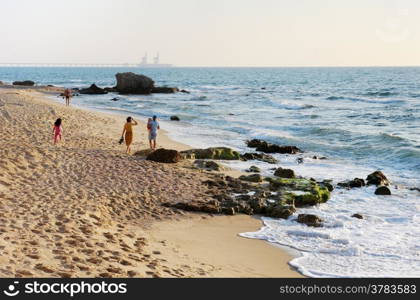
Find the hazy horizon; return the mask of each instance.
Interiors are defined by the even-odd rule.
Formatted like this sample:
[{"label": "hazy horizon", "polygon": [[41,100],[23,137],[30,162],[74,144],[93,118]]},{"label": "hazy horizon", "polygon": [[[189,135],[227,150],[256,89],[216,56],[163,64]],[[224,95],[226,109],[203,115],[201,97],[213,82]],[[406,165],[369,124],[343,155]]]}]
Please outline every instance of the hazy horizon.
[{"label": "hazy horizon", "polygon": [[0,26],[1,42],[0,63],[139,63],[144,53],[149,53],[149,63],[155,54],[159,51],[162,63],[170,63],[180,67],[293,67],[420,66],[420,2],[413,0],[372,0],[368,1],[324,0],[255,0],[205,1],[183,0],[176,1],[160,0],[88,0],[61,1],[45,0],[3,0],[0,5]]}]

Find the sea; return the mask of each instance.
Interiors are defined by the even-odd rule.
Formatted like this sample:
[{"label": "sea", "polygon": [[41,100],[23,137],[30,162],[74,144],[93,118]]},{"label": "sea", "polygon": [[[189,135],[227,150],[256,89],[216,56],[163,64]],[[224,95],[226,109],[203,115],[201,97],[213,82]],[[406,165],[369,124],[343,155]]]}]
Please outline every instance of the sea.
[{"label": "sea", "polygon": [[[241,152],[250,152],[244,141],[256,138],[283,145],[294,145],[304,150],[302,155],[275,155],[281,167],[294,169],[298,176],[311,177],[318,180],[331,179],[334,183],[355,178],[364,178],[373,171],[380,170],[390,179],[392,196],[376,196],[372,186],[348,190],[336,188],[328,202],[312,208],[301,208],[287,220],[263,218],[263,227],[257,232],[240,233],[245,237],[265,240],[273,244],[292,248],[299,254],[289,264],[308,277],[420,277],[420,191],[415,189],[420,187],[420,67],[362,67],[264,68],[177,68],[159,69],[118,68],[0,67],[0,80],[7,83],[16,80],[32,80],[39,84],[49,84],[71,88],[88,86],[93,83],[102,87],[115,85],[115,73],[129,71],[146,75],[154,79],[157,86],[175,86],[191,93],[140,95],[82,95],[73,98],[73,105],[89,109],[112,112],[145,120],[152,115],[157,115],[163,128],[175,139],[193,147],[229,146]],[[314,213],[325,220],[324,227],[314,228],[297,223],[296,218],[299,213]],[[230,167],[244,171],[252,164],[261,168],[264,175],[272,175],[273,164],[254,162],[226,162]],[[171,115],[179,116],[180,122],[168,121]],[[350,217],[356,213],[364,215],[362,220]],[[303,163],[298,163],[297,157],[303,158]],[[52,97],[56,101],[64,101],[58,97]],[[324,156],[326,160],[313,159]],[[115,96],[120,100],[111,101]]]}]

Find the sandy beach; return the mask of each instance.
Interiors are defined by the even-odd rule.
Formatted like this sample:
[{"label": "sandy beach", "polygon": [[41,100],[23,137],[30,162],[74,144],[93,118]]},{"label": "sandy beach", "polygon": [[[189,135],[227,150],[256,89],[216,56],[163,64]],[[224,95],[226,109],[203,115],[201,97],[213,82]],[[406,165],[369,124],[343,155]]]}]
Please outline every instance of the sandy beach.
[{"label": "sandy beach", "polygon": [[[242,215],[230,217],[187,213],[175,209],[163,207],[161,203],[206,199],[208,187],[202,183],[210,176],[205,172],[196,170],[186,163],[171,165],[155,163],[137,156],[124,154],[124,147],[118,144],[125,117],[73,108],[47,98],[46,95],[57,95],[63,90],[54,87],[42,88],[15,88],[2,86],[0,93],[0,277],[301,277],[298,273],[290,269],[287,263],[291,258],[290,254],[263,241],[240,238],[237,233],[257,230],[261,225],[261,221],[253,217]],[[148,149],[146,127],[142,121],[135,129],[133,151]],[[52,145],[52,125],[57,118],[63,118],[63,142],[56,146]],[[159,136],[159,146],[170,149],[185,150],[187,146],[169,139],[163,131]]]}]

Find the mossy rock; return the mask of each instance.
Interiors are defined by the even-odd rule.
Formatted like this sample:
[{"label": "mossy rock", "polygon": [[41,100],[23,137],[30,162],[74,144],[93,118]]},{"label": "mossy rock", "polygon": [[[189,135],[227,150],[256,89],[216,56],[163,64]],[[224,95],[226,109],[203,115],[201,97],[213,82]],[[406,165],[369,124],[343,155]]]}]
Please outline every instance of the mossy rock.
[{"label": "mossy rock", "polygon": [[328,201],[331,195],[329,190],[326,186],[322,186],[318,185],[315,181],[306,179],[291,179],[279,178],[273,179],[273,177],[270,181],[270,189],[275,191],[279,191],[282,193],[281,200],[289,204],[293,204],[297,207],[310,206],[319,204],[324,203]]},{"label": "mossy rock", "polygon": [[233,150],[233,149],[225,147],[213,147],[215,148],[199,149],[193,149],[185,151],[182,151],[181,154],[184,158],[189,159],[203,159],[226,160],[239,160],[240,156],[239,152]]},{"label": "mossy rock", "polygon": [[296,207],[309,206],[327,202],[330,197],[330,193],[327,187],[322,187],[316,186],[311,192],[303,194],[297,195],[295,195],[295,200],[294,202]]},{"label": "mossy rock", "polygon": [[317,186],[317,185],[316,181],[311,180],[304,178],[272,178],[266,178],[266,180],[270,182],[270,189],[274,191],[286,189],[292,189],[302,191],[310,191],[313,187]]}]

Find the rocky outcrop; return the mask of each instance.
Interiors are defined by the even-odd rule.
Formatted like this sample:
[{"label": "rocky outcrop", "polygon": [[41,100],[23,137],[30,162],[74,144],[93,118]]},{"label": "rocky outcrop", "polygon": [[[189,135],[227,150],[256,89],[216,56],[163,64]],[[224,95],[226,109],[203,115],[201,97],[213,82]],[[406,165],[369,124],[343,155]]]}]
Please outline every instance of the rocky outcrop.
[{"label": "rocky outcrop", "polygon": [[167,94],[179,92],[179,89],[175,87],[154,87],[151,89],[151,93],[162,93]]},{"label": "rocky outcrop", "polygon": [[176,163],[180,161],[181,160],[181,156],[179,152],[175,150],[170,150],[161,148],[154,151],[147,155],[146,160],[148,160],[163,163]]},{"label": "rocky outcrop", "polygon": [[116,89],[118,93],[125,94],[150,94],[154,87],[154,81],[150,78],[146,76],[137,74],[130,72],[120,73],[115,74],[117,82]]},{"label": "rocky outcrop", "polygon": [[171,116],[170,119],[172,121],[180,121],[180,118],[177,116]]},{"label": "rocky outcrop", "polygon": [[364,180],[359,178],[355,178],[355,179],[348,181],[338,183],[337,185],[344,188],[358,188],[362,187],[366,185]]},{"label": "rocky outcrop", "polygon": [[351,217],[359,219],[364,219],[363,215],[356,213],[357,214],[353,214]]},{"label": "rocky outcrop", "polygon": [[309,214],[299,214],[298,217],[297,222],[304,224],[308,225],[306,226],[317,227],[322,227],[323,225],[323,220],[319,217],[315,215]]},{"label": "rocky outcrop", "polygon": [[377,188],[375,192],[376,195],[391,195],[391,190],[386,186],[381,186]]},{"label": "rocky outcrop", "polygon": [[256,183],[264,182],[263,181],[263,177],[259,174],[254,174],[250,175],[247,176],[245,175],[240,176],[239,179],[245,181]]},{"label": "rocky outcrop", "polygon": [[190,94],[190,92],[184,89],[180,90],[181,94],[182,93]]},{"label": "rocky outcrop", "polygon": [[196,160],[194,163],[195,166],[201,169],[203,169],[211,171],[222,171],[220,170],[226,169],[216,162],[209,160]]},{"label": "rocky outcrop", "polygon": [[240,155],[238,152],[226,147],[212,147],[214,148],[200,149],[193,149],[185,151],[182,151],[181,154],[185,159],[203,159],[226,160],[238,160],[240,159]]},{"label": "rocky outcrop", "polygon": [[275,171],[274,175],[278,177],[285,178],[295,178],[295,172],[291,169],[287,169],[279,168]]},{"label": "rocky outcrop", "polygon": [[266,153],[270,153],[291,154],[295,154],[303,152],[297,147],[295,146],[282,146],[275,144],[269,143],[265,141],[257,139],[253,139],[246,142],[247,146],[251,148],[256,148],[256,151],[258,151]]},{"label": "rocky outcrop", "polygon": [[103,94],[107,94],[108,92],[101,88],[97,86],[95,85],[97,84],[93,84],[88,88],[80,89],[79,93],[82,94],[96,94],[94,95]]},{"label": "rocky outcrop", "polygon": [[254,160],[256,160],[266,162],[271,164],[275,164],[279,161],[272,156],[267,154],[261,153],[246,153],[241,155],[241,159],[245,161]]},{"label": "rocky outcrop", "polygon": [[387,186],[390,184],[389,181],[384,174],[380,171],[376,171],[371,174],[368,175],[366,181],[367,181],[367,185],[374,185],[379,186],[384,185],[382,186]]},{"label": "rocky outcrop", "polygon": [[13,85],[24,86],[34,86],[35,84],[35,82],[34,81],[26,80],[24,81],[15,81],[12,83]]},{"label": "rocky outcrop", "polygon": [[187,204],[183,203],[181,204],[177,203],[167,204],[168,207],[173,207],[187,210],[209,212],[213,213],[218,212],[231,215],[239,213],[250,214],[259,214],[275,218],[288,218],[296,212],[296,207],[314,205],[326,202],[330,198],[330,193],[326,187],[312,180],[304,179],[283,179],[275,178],[265,179],[270,181],[270,186],[258,183],[263,179],[259,174],[252,174],[257,179],[250,182],[228,176],[212,174],[212,178],[203,182],[209,189],[205,192],[212,200],[202,202],[196,201]]}]

